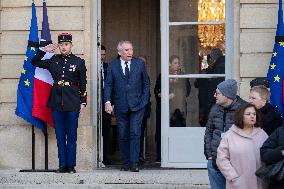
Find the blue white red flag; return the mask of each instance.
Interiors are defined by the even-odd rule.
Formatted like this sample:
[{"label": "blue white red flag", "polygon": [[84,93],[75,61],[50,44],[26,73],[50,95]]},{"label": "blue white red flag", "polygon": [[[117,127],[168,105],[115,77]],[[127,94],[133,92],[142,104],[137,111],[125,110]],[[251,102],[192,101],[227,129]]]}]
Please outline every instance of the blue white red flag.
[{"label": "blue white red flag", "polygon": [[[37,67],[35,71],[34,82],[33,100],[32,115],[38,118],[39,118],[49,124],[50,126],[54,127],[54,122],[53,122],[51,109],[47,107],[47,103],[53,83],[53,80],[51,75],[49,71],[45,69],[39,68]],[[51,37],[48,20],[46,3],[44,0],[43,5],[43,13],[42,30],[41,34],[40,47],[43,47],[47,45],[52,43]],[[47,52],[43,58],[42,59],[42,60],[46,59],[50,59],[54,54],[55,53],[49,53]]]},{"label": "blue white red flag", "polygon": [[44,131],[45,126],[43,121],[33,116],[32,115],[33,93],[34,82],[35,68],[31,63],[31,59],[34,57],[38,49],[39,45],[38,30],[36,12],[36,8],[34,3],[32,3],[32,15],[28,43],[25,56],[24,58],[24,62],[19,81],[17,93],[17,104],[15,114],[41,130]]}]

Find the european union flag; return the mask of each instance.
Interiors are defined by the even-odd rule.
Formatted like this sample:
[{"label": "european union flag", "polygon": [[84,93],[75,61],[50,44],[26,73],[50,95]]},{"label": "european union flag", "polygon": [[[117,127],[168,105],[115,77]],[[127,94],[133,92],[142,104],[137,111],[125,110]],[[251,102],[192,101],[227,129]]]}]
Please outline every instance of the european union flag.
[{"label": "european union flag", "polygon": [[18,86],[17,95],[17,103],[16,112],[15,110],[16,115],[22,118],[31,124],[44,131],[44,122],[37,118],[32,116],[32,112],[33,94],[34,81],[35,67],[31,65],[31,60],[35,55],[37,51],[39,46],[38,29],[37,23],[36,10],[34,2],[32,4],[32,15],[31,22],[30,31],[26,53],[25,57],[24,58],[24,62]]},{"label": "european union flag", "polygon": [[283,93],[283,89],[284,67],[284,32],[283,15],[282,4],[282,0],[279,0],[278,21],[276,34],[274,47],[267,76],[269,80],[270,84],[270,89],[271,95],[270,100],[272,105],[276,106],[280,112],[283,117],[284,115]]}]

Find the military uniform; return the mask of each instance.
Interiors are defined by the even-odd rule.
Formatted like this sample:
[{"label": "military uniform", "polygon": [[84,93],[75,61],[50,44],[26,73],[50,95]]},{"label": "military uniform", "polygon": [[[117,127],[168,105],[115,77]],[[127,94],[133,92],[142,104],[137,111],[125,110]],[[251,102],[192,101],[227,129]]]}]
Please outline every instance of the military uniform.
[{"label": "military uniform", "polygon": [[72,54],[66,56],[60,55],[55,55],[50,59],[45,60],[41,60],[44,56],[46,52],[39,51],[32,60],[32,65],[49,70],[53,78],[54,82],[47,105],[49,107],[53,110],[55,109],[61,111],[80,111],[80,104],[86,105],[86,101],[87,97],[86,92],[86,69],[84,60]]},{"label": "military uniform", "polygon": [[[48,69],[51,74],[54,81],[47,104],[47,106],[51,108],[58,148],[59,168],[57,172],[61,173],[66,172],[73,173],[77,171],[73,168],[76,166],[76,147],[77,135],[78,121],[81,104],[86,106],[87,102],[86,83],[86,69],[84,60],[72,54],[64,55],[54,55],[51,59],[41,60],[47,52],[39,50],[32,60],[31,62],[34,66],[46,69]],[[72,43],[72,34],[64,33],[58,36],[58,43],[64,42],[68,42]]]}]

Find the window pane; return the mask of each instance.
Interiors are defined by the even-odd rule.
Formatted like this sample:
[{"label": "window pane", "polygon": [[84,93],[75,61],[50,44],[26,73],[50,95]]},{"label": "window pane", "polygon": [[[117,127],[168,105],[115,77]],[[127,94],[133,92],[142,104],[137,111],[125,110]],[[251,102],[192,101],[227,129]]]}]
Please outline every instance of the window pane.
[{"label": "window pane", "polygon": [[170,78],[169,83],[169,103],[170,127],[205,127],[211,107],[215,104],[215,100],[214,95],[216,88],[219,83],[224,80],[224,76],[219,78],[207,78],[197,79],[193,78],[189,79],[174,78]]},{"label": "window pane", "polygon": [[[214,54],[212,58],[220,58],[216,55],[225,56],[225,40],[224,42],[225,34],[225,29],[223,24],[218,25],[197,25],[175,26],[171,26],[170,29],[169,49],[170,55],[169,61],[170,69],[170,74],[174,74],[174,72],[177,72],[176,70],[172,70],[172,62],[174,59],[174,57],[177,57],[179,66],[178,74],[193,74],[204,73],[204,71],[209,65],[211,60],[208,56],[214,48],[219,48],[222,52],[222,54]],[[224,74],[224,71],[220,71],[214,74]],[[223,65],[223,70],[225,70],[225,65]],[[225,59],[223,56],[223,62]]]},{"label": "window pane", "polygon": [[225,0],[170,0],[169,3],[169,16],[170,22],[200,22],[219,21],[225,21]]}]

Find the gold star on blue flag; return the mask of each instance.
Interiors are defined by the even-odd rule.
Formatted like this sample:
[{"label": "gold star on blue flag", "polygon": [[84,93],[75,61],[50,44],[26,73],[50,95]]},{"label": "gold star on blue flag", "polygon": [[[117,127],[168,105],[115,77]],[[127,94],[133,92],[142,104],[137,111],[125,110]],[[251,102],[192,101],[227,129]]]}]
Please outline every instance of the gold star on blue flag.
[{"label": "gold star on blue flag", "polygon": [[280,78],[277,74],[274,78],[274,82],[280,82]]},{"label": "gold star on blue flag", "polygon": [[21,73],[24,74],[26,74],[26,70],[23,68]]},{"label": "gold star on blue flag", "polygon": [[271,70],[275,69],[276,66],[273,62],[270,66],[270,69],[273,69]]},{"label": "gold star on blue flag", "polygon": [[26,86],[30,86],[30,83],[28,79],[27,79],[24,81],[25,85]]},{"label": "gold star on blue flag", "polygon": [[32,16],[29,36],[28,43],[25,56],[24,58],[24,62],[19,81],[17,93],[17,105],[16,109],[15,114],[41,130],[44,131],[44,122],[41,120],[37,118],[32,115],[33,95],[34,78],[35,72],[35,67],[31,64],[31,60],[35,55],[38,49],[39,44],[38,31],[35,3],[32,3]]},{"label": "gold star on blue flag", "polygon": [[278,19],[278,21],[276,33],[274,46],[273,51],[271,58],[270,65],[268,70],[267,77],[269,81],[271,95],[270,98],[270,103],[278,109],[282,116],[284,116],[283,92],[283,88],[284,68],[284,30],[283,15],[282,4],[282,0],[279,0]]}]

